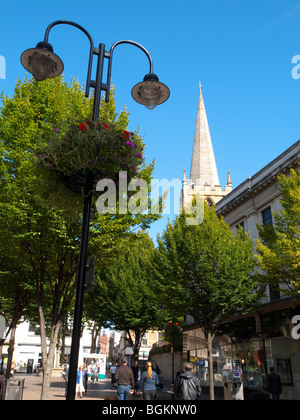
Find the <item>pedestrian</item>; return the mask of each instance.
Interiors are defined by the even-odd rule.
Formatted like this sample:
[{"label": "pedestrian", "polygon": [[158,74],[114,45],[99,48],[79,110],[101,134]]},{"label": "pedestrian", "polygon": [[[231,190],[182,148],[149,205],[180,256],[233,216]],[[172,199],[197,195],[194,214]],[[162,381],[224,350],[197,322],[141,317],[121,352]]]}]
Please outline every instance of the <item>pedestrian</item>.
[{"label": "pedestrian", "polygon": [[138,390],[140,378],[141,373],[138,365],[138,361],[136,361],[135,360],[134,365],[132,368],[134,379],[134,389],[133,396],[139,396],[139,392]]},{"label": "pedestrian", "polygon": [[180,365],[178,372],[176,374],[176,378],[181,374],[184,372],[181,366]]},{"label": "pedestrian", "polygon": [[113,384],[115,381],[115,375],[117,371],[117,367],[115,362],[114,362],[110,369],[111,380],[111,384]]},{"label": "pedestrian", "polygon": [[96,378],[96,372],[97,368],[94,364],[94,362],[93,360],[90,366],[91,382],[95,382],[94,381]]},{"label": "pedestrian", "polygon": [[128,359],[124,358],[121,361],[122,365],[118,368],[116,373],[115,375],[115,379],[118,383],[118,385],[117,392],[119,400],[127,400],[130,392],[130,387],[134,388],[134,379],[132,369],[130,369],[127,365],[127,360]]},{"label": "pedestrian", "polygon": [[200,381],[198,377],[194,375],[193,365],[187,362],[184,366],[184,372],[178,375],[175,381],[174,389],[174,393],[177,398],[181,400],[199,400],[201,393],[201,388]]},{"label": "pedestrian", "polygon": [[156,361],[157,360],[153,360],[153,363],[152,370],[156,372],[158,376],[159,375],[162,373]]},{"label": "pedestrian", "polygon": [[3,394],[4,388],[5,378],[4,374],[4,370],[1,370],[0,375],[0,400],[2,400],[4,396]]},{"label": "pedestrian", "polygon": [[99,368],[98,363],[96,363],[96,379],[95,377],[97,383],[98,381],[100,374],[99,376],[100,372],[100,366]]},{"label": "pedestrian", "polygon": [[68,382],[69,374],[69,364],[66,364],[64,368],[64,373],[65,371],[64,375],[65,385],[65,397],[67,397]]},{"label": "pedestrian", "polygon": [[84,397],[83,396],[82,394],[85,390],[84,385],[84,375],[83,368],[81,365],[77,371],[76,385],[76,389],[77,397],[79,393],[80,398]]},{"label": "pedestrian", "polygon": [[15,361],[13,361],[11,365],[10,376],[12,379],[15,372]]},{"label": "pedestrian", "polygon": [[84,381],[85,395],[87,394],[88,382],[89,373],[87,364],[84,364],[83,368],[84,376]]},{"label": "pedestrian", "polygon": [[149,360],[146,364],[146,369],[147,370],[142,373],[140,383],[140,387],[143,393],[143,399],[146,400],[152,400],[156,398],[156,388],[159,384],[159,380],[158,375],[153,369],[152,371],[152,365],[150,361]]},{"label": "pedestrian", "polygon": [[282,392],[282,385],[280,375],[274,372],[274,367],[270,367],[270,374],[268,375],[267,384],[268,390],[271,395],[273,400],[280,400],[280,395]]}]

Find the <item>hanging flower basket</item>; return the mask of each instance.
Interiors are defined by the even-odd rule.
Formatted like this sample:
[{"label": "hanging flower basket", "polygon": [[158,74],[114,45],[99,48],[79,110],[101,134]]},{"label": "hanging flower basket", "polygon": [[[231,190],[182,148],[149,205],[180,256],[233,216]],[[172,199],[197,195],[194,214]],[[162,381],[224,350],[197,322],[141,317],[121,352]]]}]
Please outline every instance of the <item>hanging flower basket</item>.
[{"label": "hanging flower basket", "polygon": [[46,147],[37,150],[38,163],[37,167],[43,166],[48,170],[56,173],[64,184],[74,192],[83,192],[88,181],[92,182],[92,192],[95,193],[96,184],[101,179],[111,179],[116,182],[119,178],[119,171],[127,171],[127,178],[129,183],[132,177],[136,177],[139,165],[143,162],[143,146],[141,141],[138,136],[131,132],[124,130],[117,129],[114,125],[110,125],[93,122],[88,119],[83,122],[75,122],[70,125],[68,132],[62,136],[59,129],[54,129],[53,134]]}]

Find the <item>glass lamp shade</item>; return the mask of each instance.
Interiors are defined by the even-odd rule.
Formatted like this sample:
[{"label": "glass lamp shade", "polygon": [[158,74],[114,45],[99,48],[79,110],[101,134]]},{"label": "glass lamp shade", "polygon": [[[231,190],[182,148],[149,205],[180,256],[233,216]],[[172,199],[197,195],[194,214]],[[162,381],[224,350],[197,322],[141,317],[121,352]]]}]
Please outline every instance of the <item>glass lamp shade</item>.
[{"label": "glass lamp shade", "polygon": [[56,77],[61,74],[64,68],[63,62],[61,60],[57,55],[53,53],[53,49],[51,45],[45,42],[41,42],[37,44],[36,48],[29,49],[23,52],[21,56],[21,62],[24,68],[32,74],[37,81],[42,81],[48,78]]},{"label": "glass lamp shade", "polygon": [[159,82],[158,78],[154,73],[150,73],[145,76],[143,81],[134,86],[131,93],[134,100],[144,105],[147,109],[152,110],[158,105],[166,101],[170,97],[170,92],[167,86]]}]

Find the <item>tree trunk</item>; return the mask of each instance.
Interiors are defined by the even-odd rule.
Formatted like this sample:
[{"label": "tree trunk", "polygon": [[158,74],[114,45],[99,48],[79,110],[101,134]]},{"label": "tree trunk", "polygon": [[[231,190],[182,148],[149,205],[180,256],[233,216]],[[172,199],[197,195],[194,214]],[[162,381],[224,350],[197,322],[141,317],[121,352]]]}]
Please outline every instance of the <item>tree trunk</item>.
[{"label": "tree trunk", "polygon": [[11,328],[11,333],[9,342],[8,353],[8,358],[6,374],[5,376],[7,380],[10,378],[10,374],[13,358],[14,347],[15,341],[16,328],[16,324],[14,321],[13,324]]},{"label": "tree trunk", "polygon": [[43,371],[43,378],[41,396],[40,400],[48,400],[50,388],[54,358],[58,336],[61,325],[61,320],[56,325],[52,325],[48,352],[47,349],[47,338],[46,333],[45,320],[42,307],[40,305],[39,307],[40,326],[41,342],[42,353]]},{"label": "tree trunk", "polygon": [[131,360],[132,364],[136,361],[138,361],[139,352],[141,345],[141,341],[144,334],[144,331],[136,330],[134,332],[134,341],[130,331],[128,330],[127,332],[129,340],[130,343],[133,351],[133,353],[131,356]]},{"label": "tree trunk", "polygon": [[[15,294],[15,301],[14,312],[10,327],[6,334],[6,338],[10,331],[10,336],[8,352],[8,360],[6,374],[6,379],[10,379],[11,364],[12,366],[14,348],[16,331],[17,326],[20,319],[23,313],[24,308],[21,302],[22,302],[23,298],[23,294],[21,289],[17,287]],[[5,340],[4,338],[3,342],[3,344]]]},{"label": "tree trunk", "polygon": [[67,314],[63,321],[62,326],[62,330],[61,335],[62,333],[61,344],[60,363],[60,364],[63,368],[65,361],[65,340],[67,325]]},{"label": "tree trunk", "polygon": [[49,346],[48,353],[45,360],[46,360],[45,367],[44,366],[44,358],[43,361],[43,380],[42,387],[41,400],[48,400],[52,374],[54,359],[56,348],[56,344],[60,327],[60,321],[58,324],[52,327],[52,329]]},{"label": "tree trunk", "polygon": [[99,334],[101,328],[102,327],[98,326],[97,322],[94,322],[91,331],[91,349],[91,353],[96,353],[97,345],[96,347],[97,342],[97,338]]},{"label": "tree trunk", "polygon": [[214,400],[214,387],[213,368],[213,359],[212,350],[213,336],[210,331],[209,333],[208,331],[206,339],[207,340],[208,358],[209,378],[209,388],[210,400]]}]

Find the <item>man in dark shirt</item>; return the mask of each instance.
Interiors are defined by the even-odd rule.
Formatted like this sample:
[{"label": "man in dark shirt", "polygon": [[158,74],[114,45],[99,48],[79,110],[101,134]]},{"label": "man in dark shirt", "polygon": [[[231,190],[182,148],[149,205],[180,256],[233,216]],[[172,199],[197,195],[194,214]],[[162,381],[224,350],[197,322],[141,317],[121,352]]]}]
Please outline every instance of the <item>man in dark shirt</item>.
[{"label": "man in dark shirt", "polygon": [[271,395],[273,400],[278,400],[280,399],[280,395],[282,392],[282,386],[280,376],[274,372],[274,367],[270,367],[270,373],[268,377],[267,386],[268,384],[268,390]]},{"label": "man in dark shirt", "polygon": [[115,381],[119,382],[118,383],[118,387],[117,391],[119,400],[127,400],[130,392],[130,387],[134,388],[134,378],[132,370],[127,365],[127,360],[128,359],[124,358],[121,361],[122,365],[118,368],[115,377]]}]

